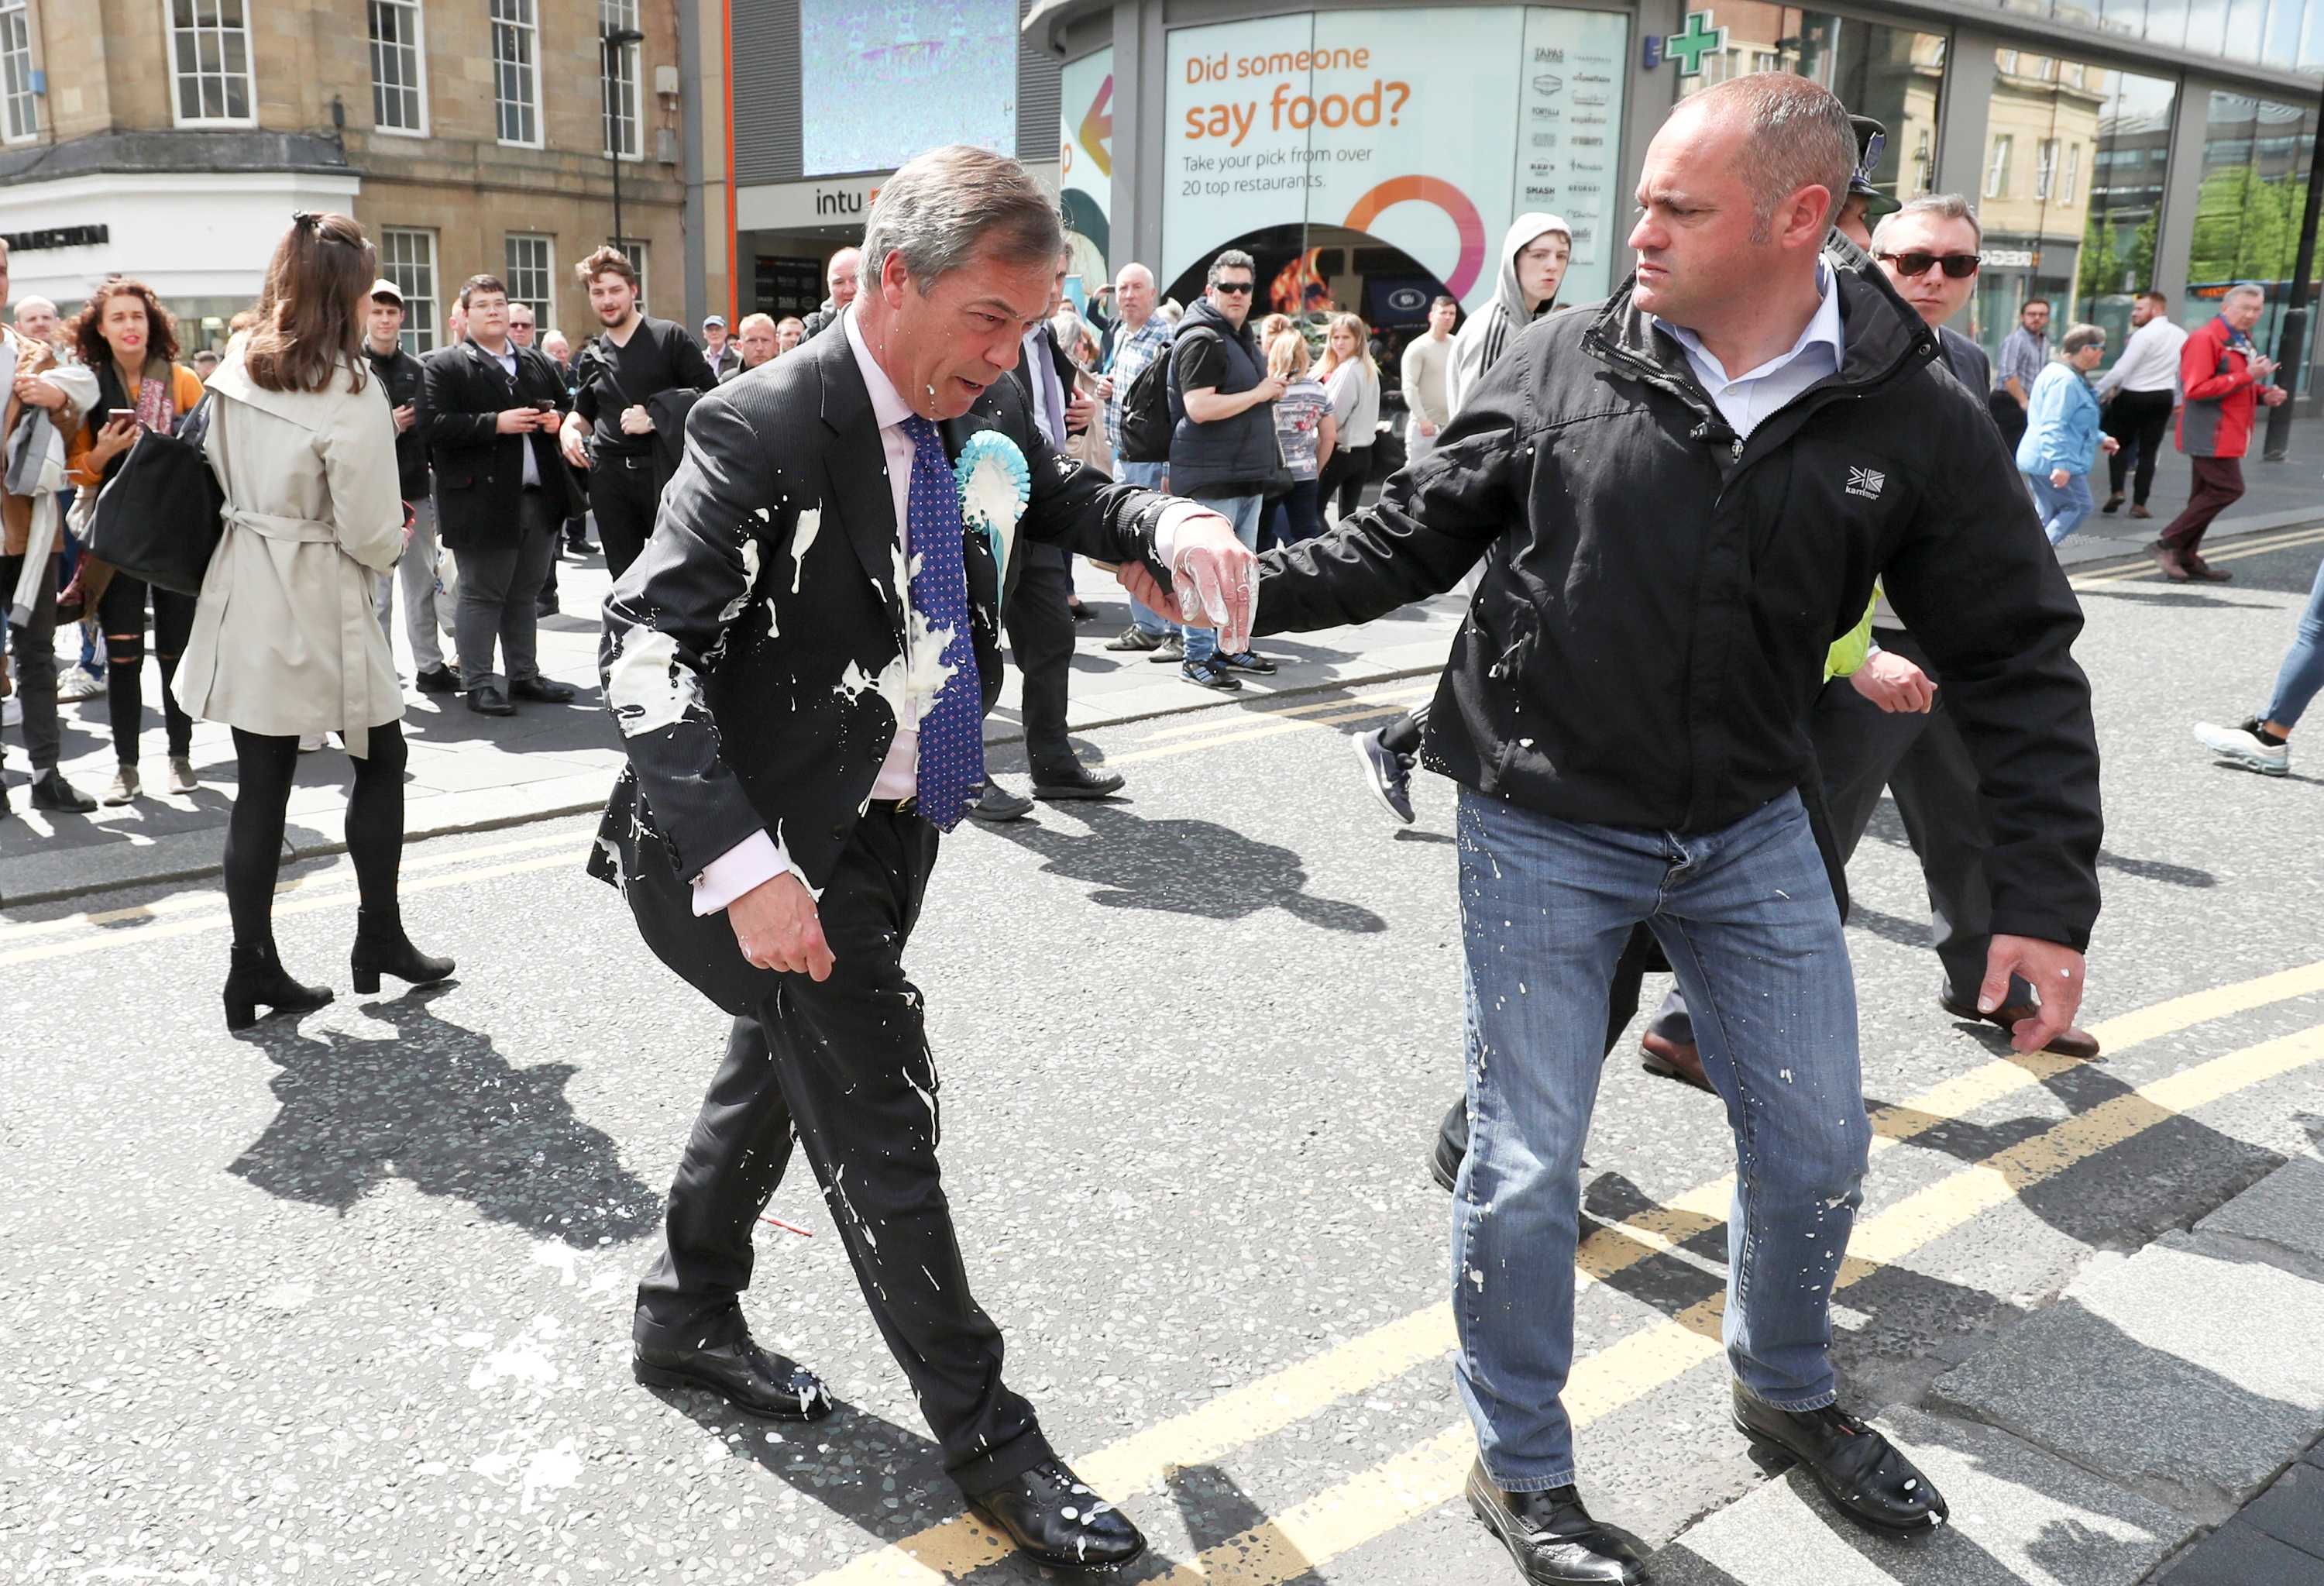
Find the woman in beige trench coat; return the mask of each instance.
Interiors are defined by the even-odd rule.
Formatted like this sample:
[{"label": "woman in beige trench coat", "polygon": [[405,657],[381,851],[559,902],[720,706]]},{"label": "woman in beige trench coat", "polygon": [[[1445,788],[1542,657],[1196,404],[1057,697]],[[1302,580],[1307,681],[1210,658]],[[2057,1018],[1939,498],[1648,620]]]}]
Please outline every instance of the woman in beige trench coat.
[{"label": "woman in beige trench coat", "polygon": [[177,680],[186,710],[233,726],[239,784],[225,844],[225,873],[235,940],[224,1007],[230,1029],[254,1023],[260,1006],[297,1015],[332,1000],[329,988],[300,985],[280,964],[270,918],[300,736],[338,732],[355,763],[346,829],[361,898],[351,968],[357,991],[376,991],[382,973],[428,984],[452,973],[452,960],[420,954],[403,933],[396,892],[403,829],[402,697],[374,605],[377,576],[393,567],[404,540],[392,415],[367,374],[359,343],[376,260],[359,226],[346,216],[300,213],[273,254],[254,328],[232,344],[209,383],[208,457],[225,492],[224,535],[208,567]]}]

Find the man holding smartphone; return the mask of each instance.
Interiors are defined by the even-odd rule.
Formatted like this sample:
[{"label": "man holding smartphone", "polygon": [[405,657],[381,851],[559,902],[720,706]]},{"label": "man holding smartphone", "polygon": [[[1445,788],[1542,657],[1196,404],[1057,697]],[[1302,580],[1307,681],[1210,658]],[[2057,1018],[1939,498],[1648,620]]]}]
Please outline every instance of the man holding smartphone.
[{"label": "man holding smartphone", "polygon": [[[562,381],[545,355],[510,339],[506,286],[496,277],[479,273],[464,285],[459,298],[467,320],[467,340],[432,354],[426,361],[421,414],[434,469],[444,542],[458,557],[460,593],[455,626],[469,708],[479,715],[513,715],[515,699],[561,705],[574,698],[573,687],[541,677],[536,660],[537,599],[554,555],[556,535],[577,505],[554,438],[568,403]],[[496,642],[506,674],[493,668]]]}]

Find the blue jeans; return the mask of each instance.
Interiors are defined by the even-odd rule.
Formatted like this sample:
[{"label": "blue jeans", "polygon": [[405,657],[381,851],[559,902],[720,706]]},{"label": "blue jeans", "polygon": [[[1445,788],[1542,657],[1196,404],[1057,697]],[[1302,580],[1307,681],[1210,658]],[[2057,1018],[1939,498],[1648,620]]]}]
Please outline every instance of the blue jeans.
[{"label": "blue jeans", "polygon": [[2043,532],[2053,547],[2072,534],[2095,508],[2087,475],[2070,475],[2064,488],[2052,486],[2047,475],[2024,475],[2043,519]]},{"label": "blue jeans", "polygon": [[1871,1132],[1861,1099],[1853,979],[1833,895],[1799,798],[1789,793],[1721,830],[1689,835],[1564,822],[1463,788],[1457,814],[1471,1134],[1455,1198],[1452,1270],[1461,1349],[1455,1373],[1488,1472],[1508,1491],[1545,1490],[1575,1480],[1572,1426],[1559,1398],[1571,1369],[1582,1154],[1601,1070],[1609,980],[1634,923],[1646,921],[1669,957],[1689,1003],[1706,1073],[1724,1102],[1737,1146],[1738,1185],[1730,1215],[1724,1339],[1733,1375],[1762,1400],[1794,1411],[1833,1402],[1829,1299],[1859,1202]]},{"label": "blue jeans", "polygon": [[[1194,503],[1228,520],[1238,538],[1245,546],[1256,549],[1263,498],[1258,495],[1221,498],[1193,498]],[[1217,651],[1216,632],[1187,625],[1184,630],[1185,661],[1190,664],[1207,662]]]},{"label": "blue jeans", "polygon": [[2300,618],[2294,640],[2284,657],[2267,705],[2257,716],[2262,724],[2273,721],[2288,730],[2295,725],[2310,702],[2324,686],[2324,564],[2320,562],[2308,605]]},{"label": "blue jeans", "polygon": [[[1116,477],[1123,483],[1156,490],[1163,489],[1167,469],[1167,463],[1135,463],[1116,459]],[[1140,631],[1157,638],[1173,632],[1175,627],[1160,615],[1133,597],[1131,601],[1133,623]]]}]

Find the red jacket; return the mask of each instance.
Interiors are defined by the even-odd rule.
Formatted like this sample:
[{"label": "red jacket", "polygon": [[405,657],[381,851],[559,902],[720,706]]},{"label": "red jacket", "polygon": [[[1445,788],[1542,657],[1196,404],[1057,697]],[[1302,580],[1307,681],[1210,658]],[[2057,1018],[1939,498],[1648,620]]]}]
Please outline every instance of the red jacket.
[{"label": "red jacket", "polygon": [[2193,457],[2240,458],[2246,453],[2260,385],[2248,373],[2246,354],[2227,345],[2234,331],[2218,316],[2189,337],[2182,349],[2180,374],[2183,401],[2178,421],[2177,442],[2182,453]]}]

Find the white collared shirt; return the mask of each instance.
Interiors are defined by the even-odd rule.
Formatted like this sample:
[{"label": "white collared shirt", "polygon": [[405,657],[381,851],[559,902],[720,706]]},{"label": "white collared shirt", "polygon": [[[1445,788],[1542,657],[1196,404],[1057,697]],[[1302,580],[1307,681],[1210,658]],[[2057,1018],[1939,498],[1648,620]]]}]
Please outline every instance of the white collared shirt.
[{"label": "white collared shirt", "polygon": [[2097,392],[2102,402],[2118,390],[2146,393],[2177,391],[2181,355],[2189,333],[2164,316],[2158,316],[2130,333],[2119,360],[2098,381]]},{"label": "white collared shirt", "polygon": [[[540,488],[540,481],[530,433],[520,438],[523,444],[521,447],[523,487],[530,489]],[[505,351],[502,354],[493,354],[479,342],[478,348],[494,358],[510,378],[512,391],[516,386],[519,364],[517,345],[511,341],[504,344]]]},{"label": "white collared shirt", "polygon": [[[899,543],[909,566],[908,493],[915,447],[902,423],[913,412],[867,347],[851,305],[840,320],[869,394],[884,455]],[[692,882],[694,913],[698,917],[718,912],[748,891],[787,871],[806,880],[778,839],[761,829],[709,863]],[[907,693],[894,738],[874,781],[870,797],[883,800],[909,798],[917,788],[918,726],[927,703],[910,691],[908,668]],[[1177,525],[1193,517],[1216,514],[1180,501],[1164,512],[1156,528],[1157,553],[1167,564]],[[897,590],[899,599],[909,603],[909,591]]]},{"label": "white collared shirt", "polygon": [[1694,332],[1649,315],[1648,321],[1680,346],[1706,392],[1738,438],[1747,438],[1757,425],[1842,366],[1844,345],[1835,273],[1820,261],[1818,267],[1821,299],[1818,309],[1788,352],[1731,378]]}]

